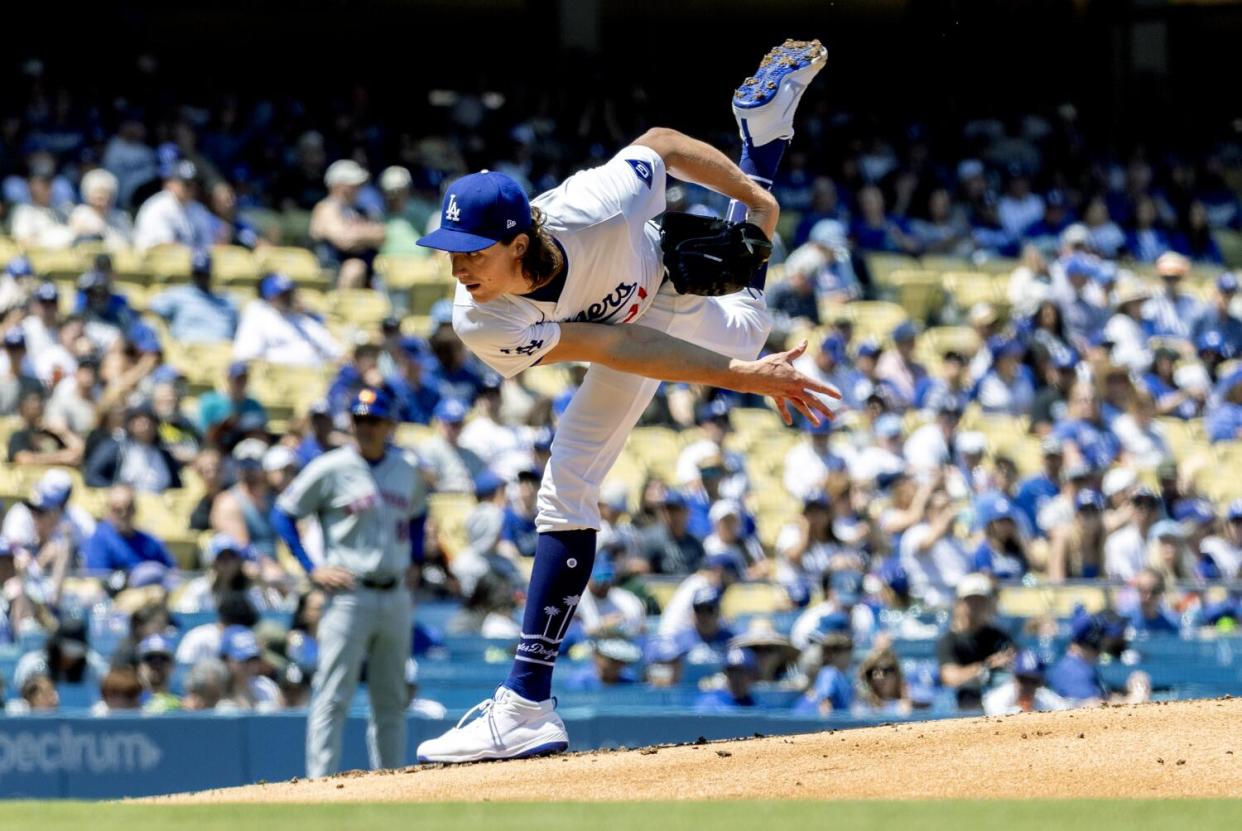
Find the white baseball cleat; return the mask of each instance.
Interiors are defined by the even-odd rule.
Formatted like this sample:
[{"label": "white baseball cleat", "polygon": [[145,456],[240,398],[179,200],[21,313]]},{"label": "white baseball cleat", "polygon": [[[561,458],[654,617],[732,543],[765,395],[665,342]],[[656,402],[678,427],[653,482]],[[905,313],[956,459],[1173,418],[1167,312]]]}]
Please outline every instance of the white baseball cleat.
[{"label": "white baseball cleat", "polygon": [[791,140],[794,134],[793,121],[797,106],[805,89],[827,62],[827,50],[818,40],[806,41],[787,40],[783,44],[772,49],[764,58],[754,76],[745,80],[734,93],[732,107],[743,140],[756,148],[778,139]]},{"label": "white baseball cleat", "polygon": [[[555,699],[538,702],[528,700],[501,686],[492,698],[480,703],[466,713],[456,726],[437,738],[421,742],[416,753],[418,762],[462,763],[489,760],[512,759],[559,753],[568,749],[568,737],[564,723],[555,711]],[[468,720],[477,713],[477,719]]]}]

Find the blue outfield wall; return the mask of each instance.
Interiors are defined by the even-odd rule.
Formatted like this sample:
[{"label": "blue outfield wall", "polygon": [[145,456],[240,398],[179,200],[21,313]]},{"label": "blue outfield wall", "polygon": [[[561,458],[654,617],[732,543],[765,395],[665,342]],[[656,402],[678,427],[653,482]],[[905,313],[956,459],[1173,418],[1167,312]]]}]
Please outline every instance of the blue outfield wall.
[{"label": "blue outfield wall", "polygon": [[[305,713],[264,715],[175,714],[156,716],[65,717],[0,717],[0,797],[103,799],[154,795],[287,779],[304,775]],[[811,732],[881,722],[852,720],[815,721],[768,714],[704,715],[660,711],[628,714],[598,714],[594,709],[569,709],[562,711],[575,750],[749,736]],[[345,769],[366,768],[365,717],[351,715],[346,729],[343,762]],[[408,759],[422,739],[438,734],[453,723],[410,718]]]}]

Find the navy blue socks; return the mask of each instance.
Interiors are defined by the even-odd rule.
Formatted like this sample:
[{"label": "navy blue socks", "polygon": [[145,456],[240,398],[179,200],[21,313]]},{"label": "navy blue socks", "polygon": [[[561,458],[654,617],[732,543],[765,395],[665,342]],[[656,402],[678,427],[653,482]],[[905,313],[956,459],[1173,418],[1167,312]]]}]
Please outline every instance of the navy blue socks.
[{"label": "navy blue socks", "polygon": [[595,557],[596,531],[588,529],[542,533],[538,535],[535,557],[522,624],[522,633],[512,668],[504,686],[526,699],[539,702],[550,698],[552,675],[560,645],[567,632],[579,599],[589,581]]}]

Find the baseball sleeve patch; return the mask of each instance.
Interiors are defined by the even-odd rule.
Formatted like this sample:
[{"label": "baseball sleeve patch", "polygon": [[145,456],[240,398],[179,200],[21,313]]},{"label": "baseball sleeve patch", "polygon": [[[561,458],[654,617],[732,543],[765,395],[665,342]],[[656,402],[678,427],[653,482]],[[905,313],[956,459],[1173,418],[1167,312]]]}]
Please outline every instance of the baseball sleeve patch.
[{"label": "baseball sleeve patch", "polygon": [[631,159],[625,159],[626,163],[631,167],[637,177],[645,184],[648,189],[652,188],[653,173],[650,164],[643,160]]}]

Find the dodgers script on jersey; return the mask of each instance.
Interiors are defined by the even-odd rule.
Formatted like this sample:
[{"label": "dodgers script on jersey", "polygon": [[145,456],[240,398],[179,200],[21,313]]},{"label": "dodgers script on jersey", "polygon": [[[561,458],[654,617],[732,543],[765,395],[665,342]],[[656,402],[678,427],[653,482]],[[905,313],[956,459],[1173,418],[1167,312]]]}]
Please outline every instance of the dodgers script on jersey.
[{"label": "dodgers script on jersey", "polygon": [[322,527],[327,564],[342,567],[356,575],[398,576],[404,573],[409,564],[411,548],[409,526],[411,518],[425,512],[426,492],[424,481],[416,465],[398,448],[390,447],[380,464],[371,466],[351,447],[342,447],[324,454],[306,466],[276,501],[280,509],[298,518],[316,514]]},{"label": "dodgers script on jersey", "polygon": [[630,145],[604,165],[577,173],[531,202],[545,214],[547,231],[565,248],[567,273],[563,290],[556,301],[538,301],[510,294],[478,305],[463,286],[458,286],[454,307],[453,327],[469,349],[498,373],[509,378],[540,361],[558,342],[561,322],[635,323],[651,307],[664,276],[658,228],[651,220],[665,210],[665,165],[659,154],[646,146]]}]

